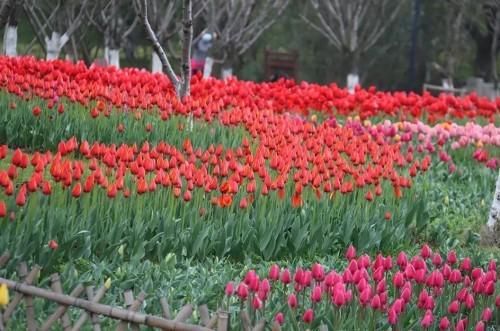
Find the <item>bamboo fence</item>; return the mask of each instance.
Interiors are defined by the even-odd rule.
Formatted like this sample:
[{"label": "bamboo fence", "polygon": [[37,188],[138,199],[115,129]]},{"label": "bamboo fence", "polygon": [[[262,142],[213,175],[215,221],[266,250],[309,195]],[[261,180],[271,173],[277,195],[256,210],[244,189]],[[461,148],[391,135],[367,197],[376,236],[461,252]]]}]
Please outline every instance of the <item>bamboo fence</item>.
[{"label": "bamboo fence", "polygon": [[[194,306],[189,304],[181,308],[176,317],[172,316],[168,302],[166,298],[161,298],[160,303],[163,316],[157,316],[145,314],[139,311],[146,297],[145,293],[141,292],[134,298],[134,293],[130,290],[123,292],[125,309],[99,303],[110,286],[105,283],[96,290],[93,286],[85,286],[78,284],[69,295],[63,293],[60,277],[57,273],[50,276],[51,289],[45,289],[33,285],[39,275],[40,267],[35,265],[29,272],[26,263],[20,263],[18,270],[21,282],[0,277],[0,284],[6,284],[9,289],[15,293],[11,301],[0,314],[0,331],[7,330],[9,321],[18,306],[23,300],[26,318],[26,331],[48,331],[58,322],[64,331],[77,331],[90,322],[93,331],[101,331],[101,316],[117,320],[116,331],[132,330],[140,330],[141,326],[162,330],[189,331],[229,331],[229,316],[227,312],[219,311],[211,315],[206,304],[198,307],[201,325],[190,324],[186,322],[192,315],[194,311]],[[58,305],[54,312],[39,326],[37,321],[33,302],[36,298],[50,301]],[[73,324],[67,312],[69,307],[74,307],[83,310],[80,316]],[[9,260],[11,255],[7,252],[0,256],[0,270]],[[86,299],[79,298],[85,291]]]}]

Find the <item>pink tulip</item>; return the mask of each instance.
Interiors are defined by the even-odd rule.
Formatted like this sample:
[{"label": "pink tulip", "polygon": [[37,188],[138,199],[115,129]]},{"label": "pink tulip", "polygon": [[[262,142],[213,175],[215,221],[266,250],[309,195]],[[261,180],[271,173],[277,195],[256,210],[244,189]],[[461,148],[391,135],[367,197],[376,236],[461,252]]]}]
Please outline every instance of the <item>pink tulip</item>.
[{"label": "pink tulip", "polygon": [[433,315],[431,310],[427,310],[424,316],[421,321],[420,325],[424,328],[428,328],[433,324],[434,320]]},{"label": "pink tulip", "polygon": [[448,307],[448,313],[453,314],[457,314],[460,308],[460,304],[458,300],[453,300]]},{"label": "pink tulip", "polygon": [[314,318],[314,313],[312,309],[307,309],[304,314],[303,317],[303,319],[304,323],[308,324],[312,323],[312,322]]},{"label": "pink tulip", "polygon": [[288,296],[288,306],[292,309],[298,308],[297,307],[298,303],[295,294],[294,295],[293,293]]},{"label": "pink tulip", "polygon": [[320,302],[322,297],[322,290],[320,286],[315,286],[312,292],[311,293],[311,300],[316,303]]},{"label": "pink tulip", "polygon": [[284,269],[282,273],[281,274],[281,282],[286,285],[290,283],[291,281],[291,277],[289,269]]},{"label": "pink tulip", "polygon": [[274,320],[280,325],[280,326],[284,324],[284,314],[280,312],[278,312],[275,316]]},{"label": "pink tulip", "polygon": [[457,259],[456,252],[453,250],[449,252],[447,256],[447,263],[450,265],[454,265],[457,261]]},{"label": "pink tulip", "polygon": [[249,293],[248,288],[246,284],[242,282],[238,285],[237,292],[238,297],[243,301],[247,298]]},{"label": "pink tulip", "polygon": [[450,325],[450,322],[446,316],[440,320],[439,326],[439,330],[444,331],[444,330],[448,330]]},{"label": "pink tulip", "polygon": [[428,245],[426,244],[424,244],[421,249],[420,256],[421,254],[422,258],[426,259],[430,257],[432,253],[432,251]]},{"label": "pink tulip", "polygon": [[346,253],[346,259],[351,260],[355,259],[356,257],[356,250],[353,245],[350,245],[347,250]]},{"label": "pink tulip", "polygon": [[226,296],[232,296],[234,292],[234,286],[233,282],[229,282],[226,284],[225,291]]},{"label": "pink tulip", "polygon": [[484,331],[485,329],[485,323],[483,321],[479,321],[476,325],[474,330],[477,331]]},{"label": "pink tulip", "polygon": [[485,322],[489,322],[492,318],[493,314],[492,310],[488,307],[486,307],[483,311],[481,315],[481,319]]},{"label": "pink tulip", "polygon": [[312,267],[312,277],[317,281],[323,281],[325,274],[324,269],[322,265],[318,263],[314,263]]},{"label": "pink tulip", "polygon": [[279,278],[280,269],[278,265],[277,264],[273,264],[270,268],[268,276],[269,279],[273,281],[277,281]]}]

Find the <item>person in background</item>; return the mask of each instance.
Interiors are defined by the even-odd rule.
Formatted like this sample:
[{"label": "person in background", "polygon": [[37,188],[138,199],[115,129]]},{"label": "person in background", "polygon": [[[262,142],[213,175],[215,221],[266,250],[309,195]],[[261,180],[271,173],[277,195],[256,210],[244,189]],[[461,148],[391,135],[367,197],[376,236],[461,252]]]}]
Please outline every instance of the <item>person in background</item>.
[{"label": "person in background", "polygon": [[193,54],[191,61],[192,74],[194,75],[199,72],[203,73],[206,58],[207,58],[209,50],[213,43],[213,35],[210,33],[204,33],[201,38],[194,47]]}]

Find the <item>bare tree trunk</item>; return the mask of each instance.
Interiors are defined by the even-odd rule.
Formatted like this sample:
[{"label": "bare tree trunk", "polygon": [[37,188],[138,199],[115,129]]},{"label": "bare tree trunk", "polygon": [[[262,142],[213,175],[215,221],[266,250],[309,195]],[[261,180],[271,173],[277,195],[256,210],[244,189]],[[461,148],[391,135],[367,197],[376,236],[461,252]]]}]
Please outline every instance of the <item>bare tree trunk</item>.
[{"label": "bare tree trunk", "polygon": [[5,25],[3,43],[2,54],[13,57],[17,55],[17,24],[18,26],[17,17],[17,4],[15,1],[7,2],[6,0],[2,6],[2,10],[9,11],[8,14],[7,21]]},{"label": "bare tree trunk", "polygon": [[191,73],[191,52],[193,36],[192,6],[192,0],[183,0],[183,39],[182,62],[182,81],[180,93],[180,96],[183,97],[190,95]]},{"label": "bare tree trunk", "polygon": [[106,46],[104,50],[104,55],[107,65],[117,67],[115,68],[120,68],[120,49],[116,49],[112,48]]},{"label": "bare tree trunk", "polygon": [[212,57],[208,56],[209,57],[206,57],[204,66],[203,71],[203,77],[206,78],[211,76],[214,62],[214,60]]},{"label": "bare tree trunk", "polygon": [[500,171],[499,169],[499,174],[497,179],[495,192],[493,198],[492,204],[487,225],[490,231],[494,231],[495,228],[497,224],[500,219]]},{"label": "bare tree trunk", "polygon": [[152,65],[151,69],[152,73],[162,73],[162,64],[160,58],[156,52],[154,50],[152,53]]},{"label": "bare tree trunk", "polygon": [[355,87],[360,84],[360,78],[359,70],[360,72],[359,66],[360,56],[359,51],[355,50],[349,55],[351,63],[350,67],[350,71],[347,76],[347,88],[350,94],[354,93]]},{"label": "bare tree trunk", "polygon": [[0,26],[4,26],[6,25],[10,15],[14,6],[16,6],[16,0],[4,0],[1,2],[0,9]]},{"label": "bare tree trunk", "polygon": [[5,27],[3,42],[3,48],[2,53],[7,56],[13,56],[13,57],[17,55],[17,26],[12,26],[8,24]]},{"label": "bare tree trunk", "polygon": [[67,42],[69,39],[66,34],[61,35],[60,33],[56,32],[52,32],[51,38],[45,37],[46,50],[47,52],[46,56],[46,60],[53,60],[59,58],[60,53],[63,47]]},{"label": "bare tree trunk", "polygon": [[496,10],[493,29],[493,37],[491,49],[491,61],[492,73],[494,85],[494,89],[495,95],[497,94],[498,84],[497,61],[497,57],[498,39],[500,36],[500,7]]}]

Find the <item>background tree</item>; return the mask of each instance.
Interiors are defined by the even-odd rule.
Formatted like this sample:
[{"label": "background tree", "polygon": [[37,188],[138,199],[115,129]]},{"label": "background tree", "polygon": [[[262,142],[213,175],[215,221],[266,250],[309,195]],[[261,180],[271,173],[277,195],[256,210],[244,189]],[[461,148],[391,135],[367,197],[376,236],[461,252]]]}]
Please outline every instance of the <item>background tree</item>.
[{"label": "background tree", "polygon": [[57,59],[63,48],[67,43],[83,21],[84,11],[90,0],[84,0],[80,1],[76,0],[57,1],[51,0],[25,0],[23,4],[25,13],[28,18],[36,37],[42,46],[46,55],[46,60]]},{"label": "background tree", "polygon": [[162,64],[163,72],[165,72],[172,84],[178,97],[182,98],[190,95],[191,69],[190,61],[191,57],[191,48],[193,37],[192,4],[192,0],[182,0],[182,29],[183,33],[182,44],[181,73],[180,78],[174,71],[167,55],[164,49],[159,42],[158,38],[156,35],[149,22],[148,15],[148,0],[134,0],[134,6],[145,28],[154,50],[158,55]]},{"label": "background tree", "polygon": [[[223,78],[232,75],[233,67],[239,59],[257,40],[281,15],[291,1],[287,0],[270,0],[266,1],[248,0],[207,0],[207,4],[203,12],[202,17],[207,28],[207,32],[214,34],[216,38],[211,49],[211,54],[217,63],[222,63],[223,73]],[[210,68],[204,71],[210,72]],[[205,63],[211,63],[210,60]]]},{"label": "background tree", "polygon": [[[181,38],[177,38],[182,41],[182,36],[179,35],[182,29],[181,0],[172,0],[168,1],[160,0],[147,0],[148,12],[148,20],[160,44],[166,48],[171,56],[179,61],[181,57],[176,50],[177,46],[173,41],[177,35]],[[195,20],[199,17],[205,5],[207,0],[192,0],[192,19]],[[154,73],[162,71],[162,64],[158,55],[156,52],[152,52],[151,65],[151,71]],[[193,39],[197,40],[198,36]]]},{"label": "background tree", "polygon": [[130,3],[119,0],[94,0],[91,6],[87,6],[86,17],[91,21],[93,25],[104,37],[104,58],[107,64],[120,68],[120,49],[128,37],[135,27],[138,20],[136,13],[130,10]]},{"label": "background tree", "polygon": [[492,32],[492,38],[490,54],[491,64],[491,69],[495,92],[497,90],[498,86],[497,56],[498,50],[498,43],[500,36],[500,0],[489,0],[487,4],[484,7],[485,12],[489,30],[493,31]]},{"label": "background tree", "polygon": [[302,15],[302,19],[314,29],[326,37],[333,46],[341,53],[344,58],[350,59],[350,71],[348,75],[348,85],[351,90],[359,81],[360,66],[362,61],[362,57],[379,41],[387,30],[395,20],[401,8],[405,4],[409,2],[405,0],[352,0],[348,1],[334,0],[310,0],[308,10],[312,9],[312,13],[307,13]]},{"label": "background tree", "polygon": [[3,45],[2,50],[2,54],[9,56],[17,56],[17,37],[18,15],[18,9],[20,4],[20,0],[4,0],[0,7],[0,26],[5,26],[4,32]]}]

